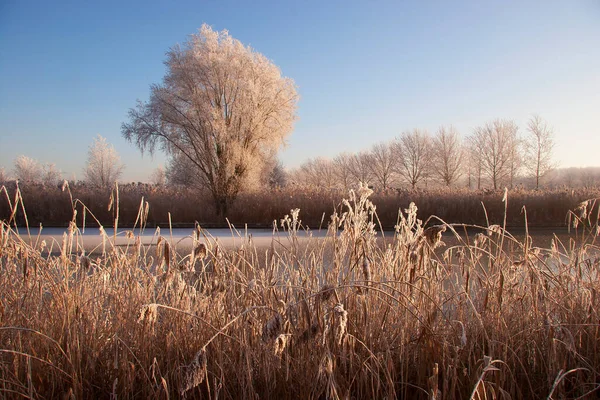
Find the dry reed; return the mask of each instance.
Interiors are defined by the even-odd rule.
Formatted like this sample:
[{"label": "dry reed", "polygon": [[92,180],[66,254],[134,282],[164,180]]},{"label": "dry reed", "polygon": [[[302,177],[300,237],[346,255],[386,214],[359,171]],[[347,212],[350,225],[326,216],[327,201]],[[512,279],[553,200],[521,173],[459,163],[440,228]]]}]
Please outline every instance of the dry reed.
[{"label": "dry reed", "polygon": [[[157,232],[153,246],[118,247],[104,233],[105,250],[86,255],[80,243],[81,227],[72,202],[71,227],[61,243],[41,244],[17,231],[18,213],[26,214],[18,195],[2,190],[10,202],[9,217],[0,224],[0,398],[179,398],[414,398],[419,399],[584,398],[598,394],[600,370],[600,255],[596,240],[598,232],[598,204],[590,199],[583,213],[573,207],[572,219],[577,218],[577,241],[563,243],[555,237],[550,248],[534,248],[528,238],[518,242],[503,226],[483,225],[478,230],[490,235],[467,236],[464,225],[419,220],[417,206],[412,204],[397,217],[395,233],[381,240],[377,215],[369,191],[362,188],[336,207],[326,237],[299,241],[302,212],[294,209],[284,223],[284,232],[275,231],[270,247],[258,248],[249,241],[237,249],[224,249],[198,226],[191,233],[194,240],[193,254],[177,252],[177,245]],[[446,247],[442,242],[443,229],[457,244]],[[130,240],[137,242],[135,225]]]}]

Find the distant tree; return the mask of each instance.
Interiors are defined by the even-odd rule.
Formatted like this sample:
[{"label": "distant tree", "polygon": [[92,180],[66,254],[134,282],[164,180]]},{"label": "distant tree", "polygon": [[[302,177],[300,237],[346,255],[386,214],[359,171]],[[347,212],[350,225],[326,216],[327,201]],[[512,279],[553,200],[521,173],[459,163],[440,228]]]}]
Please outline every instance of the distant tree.
[{"label": "distant tree", "polygon": [[8,181],[8,177],[5,171],[5,169],[6,168],[2,167],[0,169],[0,183],[3,183]]},{"label": "distant tree", "polygon": [[38,183],[41,181],[42,173],[42,168],[39,162],[36,160],[23,155],[16,157],[14,162],[14,166],[13,173],[16,179],[21,180],[19,181]]},{"label": "distant tree", "polygon": [[478,159],[483,174],[488,177],[491,182],[494,189],[497,189],[503,183],[508,183],[514,175],[516,171],[516,158],[518,155],[518,138],[517,136],[518,128],[513,121],[496,119],[496,120],[476,128],[472,136],[469,137],[471,149]]},{"label": "distant tree", "polygon": [[54,163],[48,163],[44,165],[42,173],[42,181],[44,185],[49,186],[54,186],[58,184],[62,179],[62,174],[60,170],[56,166]]},{"label": "distant tree", "polygon": [[158,145],[171,156],[185,158],[194,170],[194,183],[211,191],[218,215],[224,216],[240,191],[257,185],[265,158],[280,148],[293,128],[298,98],[294,82],[282,76],[279,68],[264,56],[231,37],[227,31],[216,32],[204,24],[199,33],[191,36],[183,46],[175,46],[168,52],[166,62],[167,72],[162,84],[152,86],[148,103],[141,103],[129,112],[129,122],[122,125],[122,133],[125,138],[136,143],[140,150],[152,152]]},{"label": "distant tree", "polygon": [[431,150],[431,142],[428,132],[423,130],[415,129],[412,131],[406,131],[402,133],[400,137],[395,143],[395,152],[398,163],[398,172],[414,190],[418,184],[426,178],[429,172],[431,159],[432,155]]},{"label": "distant tree", "polygon": [[514,187],[515,182],[523,168],[523,141],[519,137],[515,135],[510,143],[509,148],[509,187]]},{"label": "distant tree", "polygon": [[263,174],[263,185],[268,187],[272,189],[281,188],[285,187],[287,185],[288,175],[282,163],[278,158],[274,157],[271,161],[266,164]]},{"label": "distant tree", "polygon": [[374,183],[384,190],[388,189],[392,183],[396,175],[396,159],[395,159],[391,143],[378,143],[373,146],[368,154],[369,158],[369,163],[371,175],[373,177]]},{"label": "distant tree", "polygon": [[301,185],[309,188],[332,189],[337,186],[337,182],[334,165],[332,161],[322,158],[317,158],[315,159],[309,159],[300,166],[297,172],[297,179]]},{"label": "distant tree", "polygon": [[161,165],[160,165],[155,169],[153,170],[149,178],[150,179],[150,183],[161,186],[166,184],[167,179],[166,176],[166,172],[165,168]]},{"label": "distant tree", "polygon": [[578,168],[579,180],[581,183],[582,187],[587,188],[593,188],[598,186],[600,182],[600,168],[596,167],[589,167],[585,168]]},{"label": "distant tree", "polygon": [[334,171],[338,181],[344,192],[348,192],[351,187],[353,183],[352,171],[351,170],[352,155],[345,153],[341,153],[333,159]]},{"label": "distant tree", "polygon": [[528,134],[524,142],[525,155],[524,160],[525,166],[530,175],[534,177],[536,189],[540,187],[540,182],[555,166],[553,161],[554,135],[553,131],[539,115],[533,115],[528,122]]},{"label": "distant tree", "polygon": [[471,135],[463,144],[463,152],[465,155],[468,177],[468,188],[477,188],[478,190],[482,188],[482,177],[483,173],[482,162],[482,157],[478,148],[479,144]]},{"label": "distant tree", "polygon": [[457,182],[462,175],[462,167],[464,162],[463,157],[463,147],[458,133],[453,126],[447,127],[440,127],[433,138],[432,143],[432,150],[431,171],[445,186],[450,186]]},{"label": "distant tree", "polygon": [[98,135],[90,146],[88,152],[88,156],[84,173],[85,180],[92,185],[102,187],[110,187],[117,181],[122,174],[124,166],[121,162],[120,157],[112,145],[109,144],[104,137]]},{"label": "distant tree", "polygon": [[353,180],[356,185],[362,183],[368,185],[372,184],[372,178],[373,178],[371,166],[371,159],[369,153],[364,151],[350,156],[349,165],[349,170]]},{"label": "distant tree", "polygon": [[188,187],[193,186],[198,187],[202,187],[203,179],[199,176],[195,164],[188,158],[175,152],[174,152],[169,159],[166,170],[167,183],[171,185],[179,185]]}]

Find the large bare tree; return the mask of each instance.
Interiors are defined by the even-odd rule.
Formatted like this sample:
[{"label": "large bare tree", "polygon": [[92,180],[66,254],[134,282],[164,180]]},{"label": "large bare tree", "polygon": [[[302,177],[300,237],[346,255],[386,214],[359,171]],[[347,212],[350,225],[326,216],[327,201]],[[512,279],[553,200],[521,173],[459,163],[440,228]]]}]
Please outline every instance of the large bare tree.
[{"label": "large bare tree", "polygon": [[104,137],[98,135],[90,146],[88,152],[88,156],[84,173],[85,180],[92,185],[102,187],[110,187],[119,179],[123,172],[124,166],[121,162],[120,156],[112,145],[108,143]]},{"label": "large bare tree", "polygon": [[167,54],[166,66],[167,71],[162,84],[152,85],[150,98],[147,103],[141,103],[129,112],[129,122],[122,125],[122,136],[136,143],[142,152],[147,151],[152,152],[158,146],[174,157],[182,157],[188,160],[196,177],[195,181],[211,191],[219,215],[225,215],[229,206],[243,188],[252,186],[258,182],[263,161],[268,158],[284,144],[284,139],[291,133],[296,112],[298,96],[293,80],[283,77],[278,67],[264,56],[231,37],[227,31],[216,32],[204,24],[199,32],[193,35],[181,46],[174,46]]},{"label": "large bare tree", "polygon": [[450,186],[458,181],[462,174],[463,158],[463,148],[459,134],[453,126],[447,127],[440,127],[433,138],[432,143],[432,156],[431,169],[434,175],[446,186]]},{"label": "large bare tree", "polygon": [[431,147],[431,143],[429,135],[427,131],[418,129],[403,132],[400,137],[395,143],[395,152],[398,162],[397,166],[398,172],[411,187],[413,189],[428,176],[432,156]]},{"label": "large bare tree", "polygon": [[504,183],[511,183],[515,175],[518,165],[519,150],[518,127],[513,121],[497,119],[484,125],[475,129],[471,137],[469,138],[472,151],[477,155],[483,175],[487,176],[495,190]]},{"label": "large bare tree", "polygon": [[540,182],[555,166],[553,159],[553,152],[554,144],[553,131],[539,115],[533,115],[528,122],[528,134],[524,142],[524,148],[525,152],[524,163],[530,175],[535,178],[536,189],[539,188]]},{"label": "large bare tree", "polygon": [[387,190],[394,180],[396,173],[396,159],[395,159],[391,143],[377,143],[372,147],[370,152],[368,153],[370,161],[370,171],[375,183],[379,186],[380,189]]}]

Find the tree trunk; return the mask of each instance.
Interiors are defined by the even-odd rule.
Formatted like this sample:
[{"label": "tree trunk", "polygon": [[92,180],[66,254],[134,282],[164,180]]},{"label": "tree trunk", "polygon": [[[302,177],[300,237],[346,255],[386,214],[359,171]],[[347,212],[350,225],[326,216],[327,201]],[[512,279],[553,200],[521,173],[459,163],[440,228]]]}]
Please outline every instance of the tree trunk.
[{"label": "tree trunk", "polygon": [[219,220],[224,220],[227,216],[228,211],[233,199],[229,198],[229,196],[223,195],[215,195],[214,198],[216,213]]}]

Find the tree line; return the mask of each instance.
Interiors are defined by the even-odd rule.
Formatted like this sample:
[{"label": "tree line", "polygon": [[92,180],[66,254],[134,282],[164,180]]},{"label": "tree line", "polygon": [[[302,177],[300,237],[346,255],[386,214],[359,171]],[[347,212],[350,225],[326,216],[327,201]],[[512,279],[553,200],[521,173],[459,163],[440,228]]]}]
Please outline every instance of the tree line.
[{"label": "tree line", "polygon": [[[93,141],[88,150],[88,154],[85,166],[83,170],[83,182],[96,187],[106,188],[114,185],[122,175],[124,167],[119,155],[113,146],[103,137],[98,135]],[[62,184],[63,180],[63,174],[54,163],[41,164],[38,160],[32,158],[24,155],[19,155],[14,161],[12,173],[12,177],[20,182],[28,183],[41,184],[48,186],[53,186]],[[0,183],[8,181],[9,177],[4,168],[0,168]]]},{"label": "tree line", "polygon": [[548,174],[555,166],[552,155],[554,145],[553,130],[539,116],[533,115],[528,122],[525,135],[520,137],[518,126],[511,120],[497,119],[475,128],[470,136],[463,139],[454,126],[442,126],[433,135],[422,129],[407,130],[391,141],[374,144],[369,150],[353,154],[342,153],[332,159],[320,158],[310,159],[289,174],[288,179],[291,184],[307,187],[337,188],[346,190],[361,181],[381,190],[403,187],[460,186],[481,189],[487,186],[496,189],[506,186],[513,187],[519,178],[530,177],[535,188],[539,188]]}]

